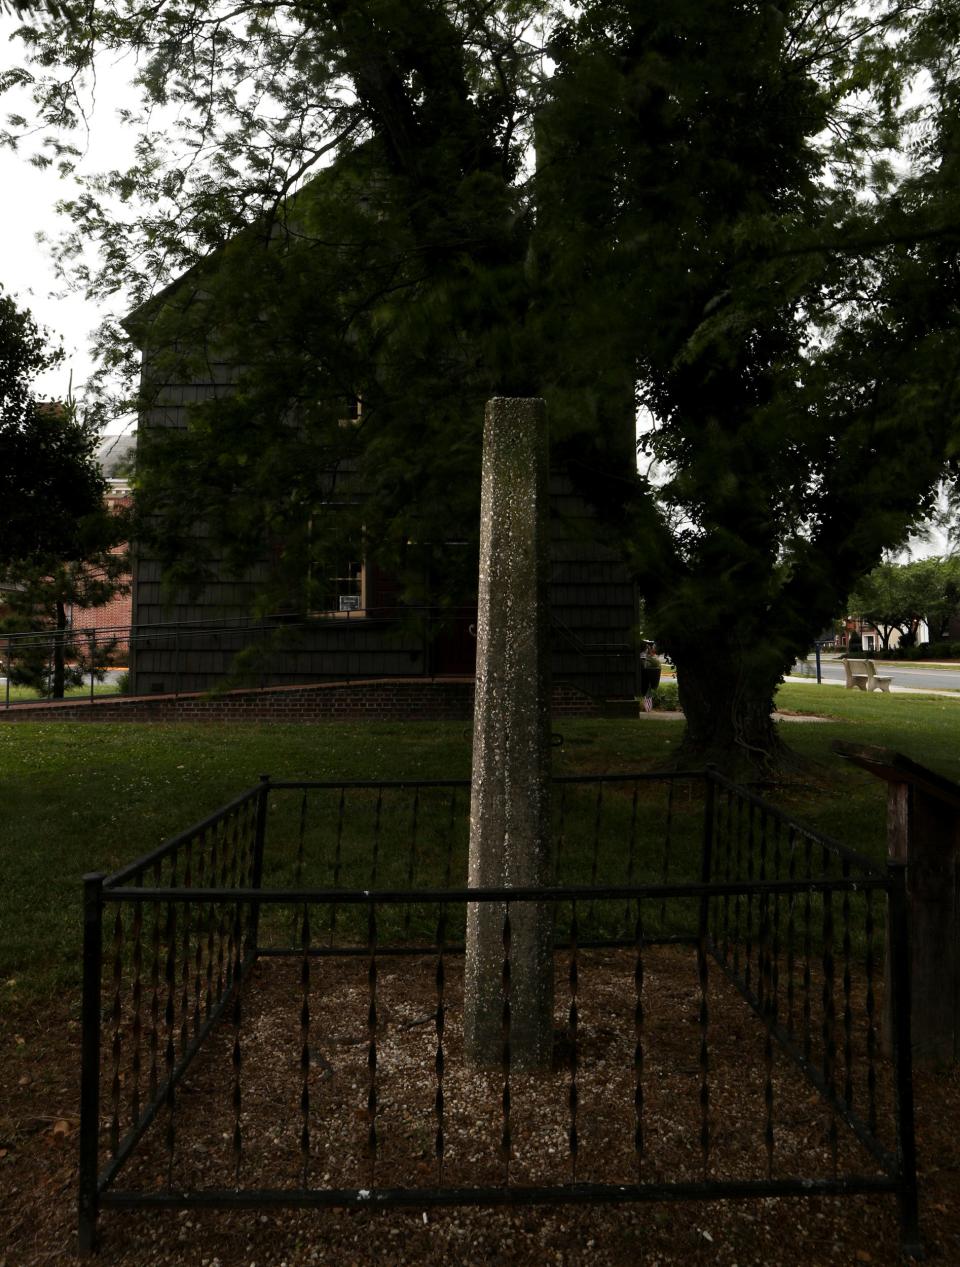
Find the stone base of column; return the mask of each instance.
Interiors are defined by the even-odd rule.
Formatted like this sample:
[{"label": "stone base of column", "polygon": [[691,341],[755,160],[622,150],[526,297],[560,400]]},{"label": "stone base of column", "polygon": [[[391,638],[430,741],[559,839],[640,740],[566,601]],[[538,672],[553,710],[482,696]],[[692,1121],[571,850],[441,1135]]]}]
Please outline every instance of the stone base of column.
[{"label": "stone base of column", "polygon": [[[546,903],[514,903],[509,906],[510,934],[509,960],[505,952],[503,937],[507,911],[504,903],[474,903],[468,907],[464,1026],[464,1042],[468,1063],[477,1068],[503,1068],[505,1045],[509,1041],[509,1064],[511,1069],[524,1070],[549,1068],[552,1062],[554,1034],[553,1001],[553,911]],[[504,1026],[503,967],[509,962],[510,1030]]]}]

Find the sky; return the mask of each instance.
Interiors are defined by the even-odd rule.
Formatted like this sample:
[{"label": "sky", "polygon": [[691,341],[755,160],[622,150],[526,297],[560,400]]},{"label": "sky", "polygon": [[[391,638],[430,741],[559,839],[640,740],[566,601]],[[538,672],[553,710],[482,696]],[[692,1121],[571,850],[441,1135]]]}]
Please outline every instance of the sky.
[{"label": "sky", "polygon": [[48,251],[36,241],[37,231],[54,232],[57,218],[52,207],[63,192],[58,176],[49,170],[39,171],[8,150],[0,150],[0,186],[3,190],[3,233],[0,237],[0,285],[20,306],[30,308],[36,322],[62,341],[67,355],[63,365],[41,376],[34,385],[39,395],[49,398],[63,398],[68,394],[71,372],[75,395],[89,375],[92,364],[87,348],[90,333],[97,323],[97,312],[81,295],[63,295],[63,283],[56,278]]},{"label": "sky", "polygon": [[[49,249],[37,241],[38,232],[56,238],[68,222],[55,211],[56,202],[74,193],[74,183],[62,180],[55,166],[41,170],[29,164],[30,143],[25,141],[19,153],[0,147],[0,183],[3,231],[0,235],[0,286],[23,307],[29,308],[38,324],[63,344],[67,356],[62,365],[40,377],[34,384],[37,395],[49,399],[65,399],[72,387],[74,396],[82,396],[83,386],[94,367],[89,342],[101,319],[101,311],[78,293],[68,293],[64,280],[57,277]],[[89,174],[120,163],[131,150],[131,136],[118,123],[116,112],[128,83],[128,70],[122,65],[98,68],[98,98],[81,170]],[[22,63],[19,41],[10,39],[18,24],[14,16],[0,12],[0,71]],[[17,100],[12,93],[0,96],[0,117],[4,119],[13,108],[28,115],[29,99],[24,95]]]}]

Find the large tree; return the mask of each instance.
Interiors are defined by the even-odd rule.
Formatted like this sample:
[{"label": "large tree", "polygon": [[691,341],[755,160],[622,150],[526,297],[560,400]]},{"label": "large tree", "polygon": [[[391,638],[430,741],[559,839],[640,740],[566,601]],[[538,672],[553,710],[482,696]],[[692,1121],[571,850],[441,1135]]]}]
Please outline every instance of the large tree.
[{"label": "large tree", "polygon": [[899,646],[915,646],[921,624],[926,621],[931,642],[941,640],[944,628],[960,606],[960,560],[955,557],[930,557],[905,563],[883,562],[860,580],[848,599],[846,611],[871,622],[880,633],[882,650],[888,651],[891,633],[899,631]]},{"label": "large tree", "polygon": [[[336,535],[364,532],[370,550],[402,572],[413,542],[440,542],[476,519],[481,403],[489,395],[540,394],[549,400],[555,449],[636,572],[654,633],[675,659],[687,721],[686,755],[765,768],[783,756],[770,716],[777,681],[886,547],[898,543],[929,503],[957,426],[958,287],[957,0],[780,0],[678,0],[666,8],[638,2],[443,4],[436,0],[318,0],[296,4],[185,0],[147,6],[89,3],[82,29],[48,20],[25,30],[35,58],[34,92],[43,120],[61,127],[83,122],[78,86],[100,52],[136,48],[144,107],[127,118],[142,129],[135,167],[90,181],[66,207],[75,224],[65,254],[98,242],[103,266],[81,277],[94,294],[133,292],[158,394],[226,357],[244,370],[178,434],[145,455],[141,500],[160,528],[175,579],[196,578],[202,563],[190,543],[225,545],[239,567],[276,542],[278,586],[309,574],[311,557],[336,548]],[[638,407],[657,479],[638,476],[629,434]],[[103,344],[111,367],[129,350],[116,329]],[[343,427],[344,400],[362,399],[360,425]],[[161,129],[150,125],[154,107],[169,107]],[[70,148],[58,132],[57,157],[68,162]]]},{"label": "large tree", "polygon": [[0,568],[29,557],[58,552],[73,541],[77,519],[101,507],[106,486],[95,460],[96,430],[80,423],[62,407],[38,401],[33,386],[36,376],[60,363],[62,352],[14,300],[0,290],[0,508]]},{"label": "large tree", "polygon": [[68,687],[80,685],[87,673],[102,678],[119,640],[113,632],[91,636],[83,627],[83,611],[103,605],[129,589],[129,557],[122,543],[126,533],[121,520],[105,507],[79,520],[67,556],[52,554],[20,559],[0,571],[0,598],[3,608],[0,629],[6,636],[7,670],[14,685],[26,685],[55,699],[63,698]]},{"label": "large tree", "polygon": [[123,590],[128,563],[118,547],[127,534],[126,518],[112,514],[104,504],[107,484],[96,459],[97,423],[80,416],[74,404],[37,401],[32,381],[63,358],[58,346],[11,297],[0,292],[0,610],[0,628],[8,635],[52,630],[51,642],[19,640],[13,663],[6,666],[13,680],[36,686],[62,697],[69,675],[66,663],[68,612],[71,606],[96,607]]}]

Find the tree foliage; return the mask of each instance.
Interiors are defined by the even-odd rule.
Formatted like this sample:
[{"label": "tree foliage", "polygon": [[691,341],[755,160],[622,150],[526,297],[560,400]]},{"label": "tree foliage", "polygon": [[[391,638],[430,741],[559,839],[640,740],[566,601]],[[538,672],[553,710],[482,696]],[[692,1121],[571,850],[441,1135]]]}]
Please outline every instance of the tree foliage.
[{"label": "tree foliage", "polygon": [[83,627],[82,610],[101,606],[129,589],[129,558],[126,550],[118,548],[125,531],[107,510],[101,515],[88,517],[78,535],[75,558],[66,559],[55,556],[22,561],[7,568],[0,579],[4,610],[0,630],[10,636],[6,645],[10,682],[31,687],[43,695],[61,699],[69,687],[79,685],[91,671],[100,677],[119,641],[113,632],[92,640]]},{"label": "tree foliage", "polygon": [[848,612],[869,621],[880,633],[883,651],[889,650],[891,632],[897,630],[900,636],[899,645],[904,647],[916,645],[921,624],[926,622],[931,642],[940,639],[948,622],[960,606],[960,561],[955,557],[932,557],[905,563],[883,562],[861,579],[851,594],[847,604]]},{"label": "tree foliage", "polygon": [[0,504],[3,508],[0,526],[0,568],[22,559],[72,551],[79,519],[101,507],[105,485],[94,460],[95,430],[78,422],[59,406],[44,405],[36,400],[31,385],[35,377],[60,361],[62,354],[36,325],[28,312],[19,308],[11,297],[0,292]]},{"label": "tree foliage", "polygon": [[0,292],[0,504],[3,508],[0,542],[0,568],[6,569],[44,559],[77,556],[90,530],[89,521],[100,517],[107,485],[96,461],[97,423],[81,418],[73,404],[38,401],[32,389],[32,379],[63,359],[59,348],[51,348],[47,337],[36,325],[28,311],[19,309],[12,298]]},{"label": "tree foliage", "polygon": [[[68,686],[78,684],[85,673],[104,667],[111,640],[101,639],[98,653],[89,659],[86,642],[67,635],[72,621],[86,609],[101,606],[129,590],[129,514],[112,510],[104,503],[105,483],[96,463],[89,427],[77,418],[72,408],[41,411],[43,444],[30,455],[39,464],[26,494],[40,528],[28,535],[29,549],[0,563],[0,632],[7,635],[5,660],[11,681],[60,699]],[[60,477],[66,486],[66,496],[58,502]],[[52,522],[43,526],[44,511]],[[82,490],[90,495],[81,501]]]},{"label": "tree foliage", "polygon": [[[127,288],[141,305],[132,327],[147,345],[153,408],[164,409],[164,384],[230,378],[220,361],[243,367],[188,423],[146,452],[141,496],[159,531],[175,579],[197,578],[201,520],[238,568],[277,541],[279,591],[344,536],[364,532],[370,552],[411,577],[410,543],[444,542],[476,521],[481,404],[492,393],[546,396],[556,451],[621,547],[643,590],[651,632],[676,661],[693,754],[769,762],[778,744],[769,716],[776,681],[867,572],[927,508],[958,431],[958,0],[677,1],[666,8],[627,0],[571,6],[340,0],[291,4],[181,0],[147,7],[92,3],[82,31],[52,21],[27,28],[38,111],[57,131],[53,156],[70,161],[63,128],[83,122],[78,86],[100,53],[136,48],[144,107],[126,116],[141,131],[135,167],[88,181],[66,207],[74,226],[66,256],[95,241],[102,267],[78,274],[95,296]],[[645,422],[640,448],[660,479],[637,476],[630,433],[637,408]],[[103,343],[108,366],[130,353],[116,329]],[[361,424],[342,427],[345,400],[363,400]]]},{"label": "tree foliage", "polygon": [[[68,608],[100,606],[123,589],[129,564],[125,554],[116,550],[127,534],[126,518],[112,514],[103,503],[108,486],[96,461],[97,426],[80,417],[74,405],[37,401],[30,385],[34,377],[62,359],[30,316],[7,295],[0,293],[0,535],[0,629],[7,633],[66,629]],[[13,680],[61,695],[67,682],[62,638],[56,643],[53,674],[48,676],[49,648],[38,643],[6,667]]]}]

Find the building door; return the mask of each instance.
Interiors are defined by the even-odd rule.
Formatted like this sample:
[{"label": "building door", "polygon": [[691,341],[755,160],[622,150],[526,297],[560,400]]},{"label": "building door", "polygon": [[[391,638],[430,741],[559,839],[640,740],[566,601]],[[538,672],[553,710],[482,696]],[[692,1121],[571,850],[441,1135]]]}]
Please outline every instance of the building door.
[{"label": "building door", "polygon": [[475,675],[476,655],[476,635],[477,607],[461,607],[434,615],[433,636],[429,650],[430,673],[434,676],[471,676]]}]

